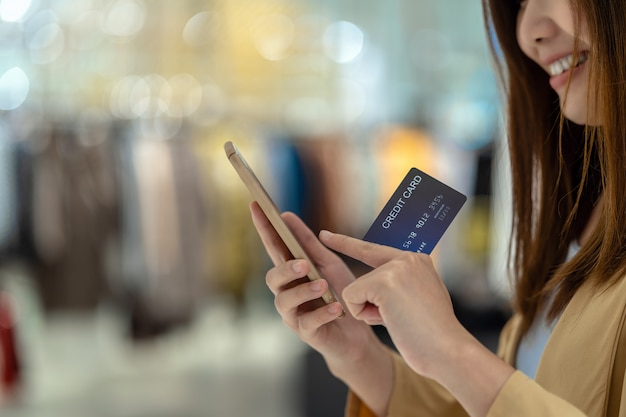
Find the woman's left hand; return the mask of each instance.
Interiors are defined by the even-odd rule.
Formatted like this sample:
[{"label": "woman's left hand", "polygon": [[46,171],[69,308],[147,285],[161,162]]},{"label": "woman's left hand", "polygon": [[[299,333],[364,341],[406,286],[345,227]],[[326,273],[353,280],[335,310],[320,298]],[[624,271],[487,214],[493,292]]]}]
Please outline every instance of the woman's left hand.
[{"label": "woman's left hand", "polygon": [[448,291],[435,269],[430,256],[419,253],[404,251],[324,231],[320,233],[320,239],[327,247],[356,259],[374,268],[371,272],[367,273],[345,288],[343,295],[346,307],[355,318],[362,320],[371,325],[385,325],[396,347],[410,366],[418,373],[427,376],[433,377],[433,373],[441,362],[446,360],[446,355],[462,341],[473,339],[456,318]]}]

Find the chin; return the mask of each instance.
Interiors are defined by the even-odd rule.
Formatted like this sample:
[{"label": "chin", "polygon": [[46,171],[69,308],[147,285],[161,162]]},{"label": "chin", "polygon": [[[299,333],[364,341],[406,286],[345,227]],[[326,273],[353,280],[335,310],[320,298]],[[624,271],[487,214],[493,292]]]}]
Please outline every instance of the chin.
[{"label": "chin", "polygon": [[590,124],[585,116],[581,118],[581,117],[569,115],[568,114],[567,112],[564,112],[564,117],[571,122],[575,123],[573,124],[581,125],[581,126]]},{"label": "chin", "polygon": [[563,97],[560,97],[560,104],[564,117],[570,121],[578,125],[597,126],[601,126],[601,115],[593,104],[599,102],[593,98],[595,97],[588,97],[588,91],[586,88],[578,91],[572,91],[567,101],[564,102]]},{"label": "chin", "polygon": [[595,118],[591,115],[583,114],[585,115],[568,115],[567,112],[564,112],[564,117],[573,123],[582,126],[601,126],[601,123]]},{"label": "chin", "polygon": [[601,125],[598,115],[592,111],[588,111],[587,107],[572,106],[572,107],[564,106],[566,107],[562,107],[562,111],[565,118],[574,123],[582,126],[586,125],[593,126],[597,126]]}]

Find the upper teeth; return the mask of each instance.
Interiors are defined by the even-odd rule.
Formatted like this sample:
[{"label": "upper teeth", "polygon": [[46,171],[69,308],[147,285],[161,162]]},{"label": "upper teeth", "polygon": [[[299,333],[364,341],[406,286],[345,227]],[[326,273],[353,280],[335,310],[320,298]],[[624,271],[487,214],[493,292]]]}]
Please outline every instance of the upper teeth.
[{"label": "upper teeth", "polygon": [[[550,64],[549,68],[549,72],[551,76],[555,76],[560,74],[570,69],[574,64],[574,55],[572,54],[562,58]],[[587,60],[588,56],[587,52],[582,52],[578,54],[578,59],[575,66],[577,66],[581,64]]]}]

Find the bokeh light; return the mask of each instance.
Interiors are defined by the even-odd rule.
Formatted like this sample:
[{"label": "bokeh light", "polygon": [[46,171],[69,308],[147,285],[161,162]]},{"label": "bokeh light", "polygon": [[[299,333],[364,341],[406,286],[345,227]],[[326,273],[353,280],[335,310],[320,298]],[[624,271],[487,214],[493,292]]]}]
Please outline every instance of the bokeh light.
[{"label": "bokeh light", "polygon": [[202,47],[215,42],[219,37],[221,26],[220,19],[217,13],[208,10],[197,13],[190,18],[185,25],[183,32],[183,40],[189,45],[196,47]]},{"label": "bokeh light", "polygon": [[250,30],[253,41],[257,49],[262,56],[268,60],[273,61],[279,61],[285,59],[293,42],[295,29],[292,19],[287,16],[280,14],[268,14],[258,18]]},{"label": "bokeh light", "polygon": [[323,37],[324,50],[327,56],[332,60],[338,63],[346,63],[355,59],[362,51],[364,47],[365,39],[364,33],[359,27],[352,23],[347,21],[339,21],[333,23],[326,28]]},{"label": "bokeh light", "polygon": [[138,0],[116,0],[110,7],[103,22],[103,31],[109,34],[122,38],[131,37],[137,34],[143,28],[146,16],[146,9],[144,3]]},{"label": "bokeh light", "polygon": [[59,58],[63,52],[65,44],[65,35],[60,25],[55,22],[50,22],[40,28],[32,35],[28,44],[30,51],[32,62],[39,64],[48,64],[53,62]]},{"label": "bokeh light", "polygon": [[28,95],[30,87],[30,80],[26,73],[20,67],[14,67],[4,72],[0,77],[0,110],[12,110],[18,108],[24,103]]},{"label": "bokeh light", "polygon": [[31,0],[2,0],[0,3],[0,18],[6,22],[16,22],[21,20],[27,13],[31,5]]}]

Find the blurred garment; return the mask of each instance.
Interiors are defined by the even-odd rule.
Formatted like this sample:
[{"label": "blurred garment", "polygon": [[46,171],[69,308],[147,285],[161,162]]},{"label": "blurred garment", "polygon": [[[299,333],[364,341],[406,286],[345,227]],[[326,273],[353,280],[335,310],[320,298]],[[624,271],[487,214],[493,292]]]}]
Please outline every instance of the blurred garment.
[{"label": "blurred garment", "polygon": [[18,357],[16,341],[14,314],[9,296],[0,289],[0,387],[0,401],[10,400],[15,395],[21,381],[20,364]]},{"label": "blurred garment", "polygon": [[15,171],[14,162],[15,142],[10,136],[9,130],[0,121],[0,261],[10,251],[15,243],[17,230],[16,223],[16,202],[15,181],[14,177]]},{"label": "blurred garment", "polygon": [[[112,143],[106,140],[87,145],[80,141],[73,126],[58,124],[49,131],[40,131],[20,143],[17,157],[20,230],[19,257],[31,265],[39,290],[43,306],[46,311],[69,309],[94,309],[107,293],[107,250],[118,231],[118,209],[116,187],[116,176]],[[106,137],[106,126],[93,126],[94,132],[104,128]]]},{"label": "blurred garment", "polygon": [[122,140],[120,149],[123,216],[120,259],[121,273],[112,280],[115,297],[130,314],[130,327],[132,338],[139,339],[155,336],[175,325],[187,323],[191,320],[204,293],[203,282],[202,240],[206,221],[205,209],[201,196],[201,183],[198,173],[197,161],[191,150],[187,141],[181,138],[170,140],[161,140],[149,138],[136,138],[129,135]]},{"label": "blurred garment", "polygon": [[335,201],[339,200],[345,192],[345,187],[341,181],[342,165],[342,157],[341,148],[338,141],[333,138],[311,138],[297,141],[295,144],[299,159],[303,167],[303,174],[302,183],[307,191],[302,194],[301,211],[300,215],[310,228],[316,233],[323,229],[342,231],[342,225],[337,224],[333,209]]}]

